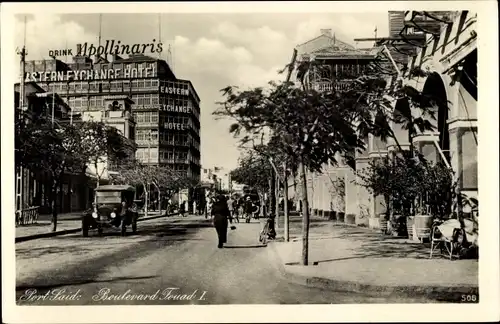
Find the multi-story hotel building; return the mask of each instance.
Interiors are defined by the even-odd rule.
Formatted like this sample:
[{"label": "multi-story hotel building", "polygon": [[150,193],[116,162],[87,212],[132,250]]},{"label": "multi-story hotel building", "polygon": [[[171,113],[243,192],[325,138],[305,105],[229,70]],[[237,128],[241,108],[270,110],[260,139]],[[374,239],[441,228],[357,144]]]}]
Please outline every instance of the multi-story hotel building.
[{"label": "multi-story hotel building", "polygon": [[198,181],[200,177],[200,99],[190,81],[177,79],[165,60],[137,54],[125,59],[115,55],[111,61],[101,57],[94,60],[85,56],[75,56],[72,63],[65,63],[56,59],[26,62],[26,81],[35,82],[46,91],[58,93],[75,112],[79,112],[83,115],[96,115],[92,112],[105,111],[110,99],[116,99],[130,104],[133,120],[130,127],[126,132],[137,143],[136,158],[143,163],[165,165]]}]

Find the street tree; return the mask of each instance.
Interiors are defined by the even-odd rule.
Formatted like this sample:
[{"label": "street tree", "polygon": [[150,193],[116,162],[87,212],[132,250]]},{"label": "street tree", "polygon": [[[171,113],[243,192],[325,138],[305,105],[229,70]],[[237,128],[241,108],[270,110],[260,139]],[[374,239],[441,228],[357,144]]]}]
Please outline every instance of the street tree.
[{"label": "street tree", "polygon": [[16,143],[17,159],[19,164],[31,170],[36,170],[48,174],[51,179],[50,197],[52,217],[51,222],[53,231],[57,231],[58,198],[64,175],[69,172],[76,173],[80,173],[84,171],[86,159],[86,155],[82,153],[83,140],[82,134],[78,128],[73,125],[69,125],[53,123],[47,118],[42,115],[32,119],[28,122],[19,121],[19,127],[16,128]]},{"label": "street tree", "polygon": [[148,200],[151,194],[150,185],[152,185],[156,188],[158,195],[158,205],[161,212],[162,200],[168,200],[181,189],[190,187],[193,185],[193,181],[185,174],[171,169],[170,167],[164,166],[144,164],[136,160],[126,163],[122,163],[118,170],[119,175],[117,177],[120,182],[129,184],[142,186],[145,194],[145,212],[147,217],[148,209]]},{"label": "street tree", "polygon": [[118,165],[133,157],[133,144],[124,137],[117,128],[105,124],[104,122],[91,120],[79,123],[79,130],[83,139],[81,149],[81,154],[86,156],[87,163],[93,167],[96,174],[96,181],[98,186],[105,172],[110,171],[110,167]]},{"label": "street tree", "polygon": [[256,190],[259,196],[261,209],[265,207],[265,201],[264,197],[266,192],[268,192],[270,188],[270,184],[269,180],[273,173],[272,167],[265,156],[249,149],[239,160],[238,167],[231,171],[231,179],[238,183],[246,185]]},{"label": "street tree", "polygon": [[324,165],[329,163],[337,165],[339,156],[350,162],[354,161],[354,150],[364,150],[364,143],[358,135],[360,131],[364,135],[374,131],[376,126],[373,120],[367,95],[369,88],[375,86],[371,83],[361,83],[355,86],[356,90],[342,93],[334,91],[320,92],[313,89],[299,88],[288,82],[278,84],[270,81],[270,87],[267,91],[262,88],[258,88],[241,91],[234,87],[228,87],[222,90],[225,100],[215,114],[221,116],[227,116],[235,119],[236,123],[231,126],[230,132],[237,136],[244,133],[243,142],[254,141],[256,137],[261,137],[268,128],[279,141],[274,144],[301,167],[299,169],[301,181],[303,205],[303,252],[302,261],[304,265],[308,265],[309,208],[307,198],[306,175],[306,168],[314,172],[321,172]]}]

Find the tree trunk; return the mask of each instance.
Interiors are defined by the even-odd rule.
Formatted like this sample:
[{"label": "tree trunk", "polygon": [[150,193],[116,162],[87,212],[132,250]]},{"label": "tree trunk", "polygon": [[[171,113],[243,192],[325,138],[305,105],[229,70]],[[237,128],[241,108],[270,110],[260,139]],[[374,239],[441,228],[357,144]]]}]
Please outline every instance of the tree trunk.
[{"label": "tree trunk", "polygon": [[263,216],[264,217],[266,217],[266,203],[264,198],[264,194],[260,192],[258,192],[260,208],[259,214]]},{"label": "tree trunk", "polygon": [[285,242],[289,242],[289,225],[288,204],[288,181],[286,169],[286,162],[284,165],[284,187],[283,191],[284,203],[284,230]]},{"label": "tree trunk", "polygon": [[144,190],[145,203],[144,206],[144,212],[145,216],[143,217],[148,217],[148,198],[149,194],[148,191],[148,187],[146,183],[143,184]]},{"label": "tree trunk", "polygon": [[52,199],[51,206],[52,216],[51,220],[52,226],[52,231],[55,232],[57,231],[57,207],[58,191],[57,193],[58,185],[58,181],[57,181],[54,176],[51,189],[52,193]]},{"label": "tree trunk", "polygon": [[153,181],[154,186],[157,188],[158,192],[158,210],[161,215],[161,192],[159,186],[155,183]]},{"label": "tree trunk", "polygon": [[302,211],[303,215],[302,226],[303,244],[302,253],[302,265],[308,265],[308,247],[309,225],[309,207],[307,193],[307,186],[305,166],[301,157],[300,166],[300,172],[302,191]]},{"label": "tree trunk", "polygon": [[[98,170],[98,163],[96,162],[94,162],[94,164],[96,175],[96,189],[99,187],[100,183],[100,178]],[[97,191],[98,190],[94,190],[94,203],[97,203]]]},{"label": "tree trunk", "polygon": [[279,215],[280,211],[279,200],[279,190],[280,186],[279,177],[277,173],[275,175],[275,197],[276,201],[275,205],[276,219],[276,228],[279,228],[279,219],[280,219]]},{"label": "tree trunk", "polygon": [[275,211],[275,181],[274,181],[272,173],[271,174],[269,180],[269,188],[270,186],[269,193],[269,216],[271,216]]},{"label": "tree trunk", "polygon": [[408,132],[408,139],[410,146],[409,150],[410,152],[410,157],[413,158],[414,158],[414,154],[413,139],[413,138],[412,134],[414,125],[410,125]]}]

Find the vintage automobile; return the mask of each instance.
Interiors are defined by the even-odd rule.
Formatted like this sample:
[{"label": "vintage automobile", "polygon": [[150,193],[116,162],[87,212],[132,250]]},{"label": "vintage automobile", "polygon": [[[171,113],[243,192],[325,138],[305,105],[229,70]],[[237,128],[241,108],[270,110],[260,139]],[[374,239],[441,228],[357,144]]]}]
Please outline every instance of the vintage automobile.
[{"label": "vintage automobile", "polygon": [[82,233],[84,237],[88,237],[90,229],[97,229],[98,233],[102,234],[104,229],[113,227],[121,229],[121,235],[125,236],[127,227],[131,225],[133,234],[137,231],[137,222],[139,215],[136,205],[134,201],[135,195],[135,188],[128,185],[104,185],[96,188],[96,200],[93,204],[93,207],[85,212],[82,218]]}]

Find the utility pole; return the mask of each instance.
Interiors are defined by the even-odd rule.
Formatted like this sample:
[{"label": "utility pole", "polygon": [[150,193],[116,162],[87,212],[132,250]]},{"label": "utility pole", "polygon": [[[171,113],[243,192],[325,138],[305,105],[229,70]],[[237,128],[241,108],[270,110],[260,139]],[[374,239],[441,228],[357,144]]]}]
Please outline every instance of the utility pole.
[{"label": "utility pole", "polygon": [[70,83],[71,79],[68,79],[67,82],[67,92],[66,99],[68,104],[69,110],[70,108],[69,114],[70,112],[70,125],[74,124],[73,123],[73,112],[72,107],[69,106],[69,93]]},{"label": "utility pole", "polygon": [[[20,96],[19,97],[18,118],[18,122],[22,122],[24,108],[25,90],[25,60],[27,55],[26,46],[26,15],[24,18],[24,39],[23,46],[21,50],[17,51],[17,54],[21,57],[20,61],[21,69],[20,83],[19,92]],[[21,166],[17,168],[16,177],[16,210],[21,211],[24,203],[23,198],[23,189],[24,171]]]},{"label": "utility pole", "polygon": [[[284,200],[284,227],[285,242],[289,242],[289,224],[288,201],[288,188],[287,169],[287,165],[286,161],[283,162],[284,170],[284,190],[283,194]],[[286,78],[286,82],[289,82],[293,71],[297,56],[297,49],[294,49],[291,62],[289,66]]]},{"label": "utility pole", "polygon": [[[159,43],[161,43],[161,14],[158,15],[159,29]],[[161,50],[158,54],[159,59],[161,59]]]},{"label": "utility pole", "polygon": [[55,117],[54,119],[55,111],[55,92],[52,92],[52,110],[51,115],[52,113],[51,119],[52,123],[52,127],[54,127]]},{"label": "utility pole", "polygon": [[[145,217],[148,217],[148,213],[149,197],[149,182],[146,181],[145,184],[146,188],[145,189]],[[148,135],[148,142],[147,140],[148,146],[148,169],[150,168],[151,158],[151,134],[151,130],[149,130]]]}]

